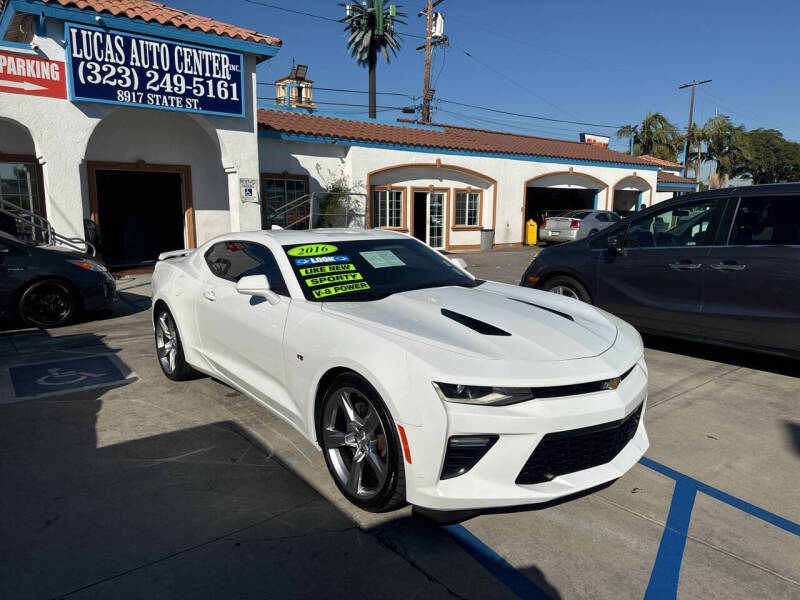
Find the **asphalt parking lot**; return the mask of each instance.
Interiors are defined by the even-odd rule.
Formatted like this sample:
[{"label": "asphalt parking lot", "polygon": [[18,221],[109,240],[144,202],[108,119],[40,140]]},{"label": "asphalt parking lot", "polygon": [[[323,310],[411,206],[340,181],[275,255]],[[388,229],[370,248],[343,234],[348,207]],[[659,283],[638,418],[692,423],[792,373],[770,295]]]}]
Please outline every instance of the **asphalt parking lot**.
[{"label": "asphalt parking lot", "polygon": [[[645,420],[651,445],[644,461],[607,489],[555,506],[485,514],[446,528],[412,516],[410,508],[380,516],[361,512],[344,501],[329,478],[322,456],[287,425],[248,398],[209,378],[174,384],[162,375],[154,356],[149,311],[149,275],[134,275],[118,283],[119,300],[96,319],[52,331],[23,330],[0,334],[0,598],[338,598],[342,597],[427,598],[799,598],[800,590],[800,362],[653,338],[646,339],[651,384]],[[478,277],[516,283],[535,248],[459,254]]]}]

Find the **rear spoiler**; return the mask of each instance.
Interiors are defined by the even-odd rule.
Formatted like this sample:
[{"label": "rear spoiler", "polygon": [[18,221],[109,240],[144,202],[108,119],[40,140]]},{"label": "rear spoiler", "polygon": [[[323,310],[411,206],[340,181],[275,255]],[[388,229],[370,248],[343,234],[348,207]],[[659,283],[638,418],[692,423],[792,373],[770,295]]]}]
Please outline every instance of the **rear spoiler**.
[{"label": "rear spoiler", "polygon": [[159,261],[163,261],[172,258],[182,257],[187,256],[192,253],[195,249],[186,249],[182,250],[178,250],[170,251],[159,254],[158,259]]}]

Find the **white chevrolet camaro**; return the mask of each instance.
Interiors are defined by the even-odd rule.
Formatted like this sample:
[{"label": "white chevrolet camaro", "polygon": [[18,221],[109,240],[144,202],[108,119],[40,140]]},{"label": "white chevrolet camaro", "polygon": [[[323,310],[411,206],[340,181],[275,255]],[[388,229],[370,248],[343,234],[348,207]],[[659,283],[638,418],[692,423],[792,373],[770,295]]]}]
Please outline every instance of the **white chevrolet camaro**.
[{"label": "white chevrolet camaro", "polygon": [[369,511],[391,510],[407,503],[437,511],[466,510],[546,502],[589,489],[620,477],[638,461],[649,445],[642,420],[648,380],[640,335],[627,323],[585,303],[546,292],[476,279],[464,270],[463,260],[452,261],[408,235],[378,230],[328,229],[307,231],[267,231],[225,234],[195,249],[162,254],[153,274],[153,316],[158,360],[167,378],[180,381],[206,372],[270,408],[322,449],[330,473],[343,494],[354,504]]}]

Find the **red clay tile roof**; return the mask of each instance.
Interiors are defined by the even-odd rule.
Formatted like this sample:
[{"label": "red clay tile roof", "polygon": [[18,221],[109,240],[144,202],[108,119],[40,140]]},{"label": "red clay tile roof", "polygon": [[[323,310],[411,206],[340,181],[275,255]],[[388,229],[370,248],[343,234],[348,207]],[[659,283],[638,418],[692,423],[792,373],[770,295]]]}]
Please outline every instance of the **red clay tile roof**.
[{"label": "red clay tile roof", "polygon": [[640,155],[639,158],[648,162],[652,164],[665,167],[678,168],[683,169],[684,165],[658,158],[651,155]]},{"label": "red clay tile roof", "polygon": [[282,42],[278,38],[228,24],[180,10],[168,7],[162,4],[148,0],[39,0],[46,3],[82,9],[100,13],[104,12],[133,19],[141,19],[147,22],[152,22],[231,38],[273,46],[281,46]]},{"label": "red clay tile roof", "polygon": [[648,166],[653,166],[652,163],[596,145],[510,133],[467,128],[449,125],[436,125],[440,130],[355,120],[274,109],[258,109],[259,128],[266,131],[338,138],[362,141],[419,146],[424,147],[479,152],[483,153],[512,154]]},{"label": "red clay tile roof", "polygon": [[667,171],[659,171],[657,175],[657,181],[663,183],[684,183],[693,184],[697,183],[694,180],[679,176]]}]

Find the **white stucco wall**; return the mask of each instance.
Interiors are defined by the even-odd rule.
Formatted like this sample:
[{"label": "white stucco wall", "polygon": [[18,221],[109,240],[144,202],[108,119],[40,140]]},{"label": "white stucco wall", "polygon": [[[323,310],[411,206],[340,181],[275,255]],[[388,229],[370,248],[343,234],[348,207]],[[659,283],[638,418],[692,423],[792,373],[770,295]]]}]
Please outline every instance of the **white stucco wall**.
[{"label": "white stucco wall", "polygon": [[[259,137],[259,154],[262,172],[279,173],[285,171],[295,175],[308,174],[313,185],[323,185],[319,172],[343,170],[360,189],[366,190],[368,177],[370,186],[390,184],[407,188],[406,203],[412,202],[411,188],[429,186],[449,188],[480,187],[484,189],[482,223],[484,228],[495,228],[495,244],[517,244],[522,241],[524,200],[527,181],[544,176],[548,179],[537,179],[529,185],[569,186],[599,189],[598,208],[611,209],[612,189],[620,181],[635,174],[645,180],[645,185],[655,189],[657,172],[632,165],[628,167],[587,165],[564,162],[543,162],[502,158],[470,156],[355,146],[349,147],[307,142],[291,142]],[[479,244],[480,233],[476,231],[451,231],[448,238],[451,246]],[[497,204],[496,215],[492,204],[495,194],[494,186],[485,180],[447,167],[455,166],[482,174],[497,181],[496,190]],[[428,167],[409,170],[408,165],[434,165],[438,158],[443,168]],[[404,166],[396,171],[380,171],[391,166]]]},{"label": "white stucco wall", "polygon": [[[5,93],[0,92],[0,121],[19,123],[31,133],[33,151],[43,168],[47,215],[57,231],[63,235],[84,237],[83,219],[90,218],[86,161],[133,162],[140,160],[154,164],[190,165],[192,177],[192,192],[195,208],[195,230],[198,244],[222,232],[260,228],[260,210],[258,204],[241,204],[238,178],[257,179],[259,173],[255,102],[256,80],[254,56],[245,56],[244,69],[246,116],[242,118],[182,113],[157,109],[125,107]],[[65,61],[63,20],[47,19],[45,36],[34,36],[41,58]],[[6,152],[6,140],[0,137],[0,152]],[[8,125],[0,125],[0,136],[8,130]]]}]

